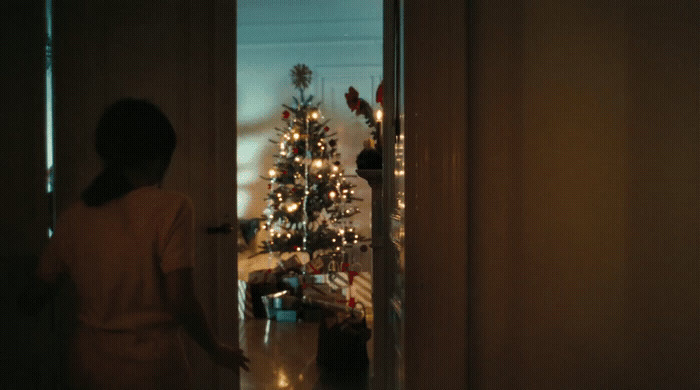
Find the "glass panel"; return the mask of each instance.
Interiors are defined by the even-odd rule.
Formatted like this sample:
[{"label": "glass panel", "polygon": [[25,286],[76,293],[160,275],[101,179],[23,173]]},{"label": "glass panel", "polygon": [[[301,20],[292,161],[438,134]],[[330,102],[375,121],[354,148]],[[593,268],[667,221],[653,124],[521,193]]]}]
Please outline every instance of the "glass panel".
[{"label": "glass panel", "polygon": [[[242,388],[278,387],[282,384],[295,389],[316,388],[325,381],[315,362],[319,328],[319,313],[308,307],[293,313],[284,308],[265,306],[261,296],[286,288],[297,297],[310,297],[303,291],[313,286],[343,310],[358,301],[364,306],[368,322],[372,327],[372,250],[370,245],[372,194],[368,181],[356,175],[357,158],[364,149],[375,147],[373,123],[381,106],[375,99],[383,74],[383,2],[379,0],[352,2],[344,0],[307,0],[303,1],[239,1],[237,6],[238,192],[238,211],[242,235],[239,241],[239,284],[249,292],[240,307],[242,330],[241,346],[253,359],[260,350],[265,349],[264,365],[251,365],[251,375],[242,377]],[[289,268],[303,275],[300,286],[289,285]],[[370,360],[373,342],[371,338],[367,344]],[[289,326],[293,326],[296,332],[288,333]],[[293,68],[298,76],[294,85]],[[268,372],[255,372],[260,367]]]},{"label": "glass panel", "polygon": [[53,194],[54,174],[54,161],[53,138],[54,134],[53,119],[53,86],[52,57],[53,53],[52,38],[52,0],[46,0],[45,6],[46,10],[46,34],[47,38],[45,50],[46,59],[45,86],[45,99],[46,103],[45,112],[46,123],[45,125],[46,131],[45,136],[46,146],[45,144],[46,156],[46,176],[47,192],[49,199],[50,217],[51,225],[48,229],[48,235],[51,236],[55,219]]}]

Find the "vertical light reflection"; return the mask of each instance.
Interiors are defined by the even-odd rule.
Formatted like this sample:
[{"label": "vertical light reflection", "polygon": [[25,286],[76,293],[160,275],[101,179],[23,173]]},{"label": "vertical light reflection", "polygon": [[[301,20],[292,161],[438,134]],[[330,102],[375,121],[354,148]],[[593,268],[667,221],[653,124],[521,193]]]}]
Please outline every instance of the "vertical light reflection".
[{"label": "vertical light reflection", "polygon": [[46,0],[45,6],[46,32],[45,61],[46,61],[45,74],[45,100],[46,104],[45,111],[45,116],[46,120],[45,127],[46,175],[46,190],[49,195],[50,209],[50,216],[51,226],[48,227],[48,236],[50,237],[53,232],[52,228],[55,220],[54,207],[54,197],[52,196],[54,189],[54,154],[53,107],[53,87],[52,62],[53,56],[52,33],[52,0]]},{"label": "vertical light reflection", "polygon": [[266,322],[265,334],[264,335],[263,342],[265,345],[269,345],[270,337],[271,320],[269,318]]}]

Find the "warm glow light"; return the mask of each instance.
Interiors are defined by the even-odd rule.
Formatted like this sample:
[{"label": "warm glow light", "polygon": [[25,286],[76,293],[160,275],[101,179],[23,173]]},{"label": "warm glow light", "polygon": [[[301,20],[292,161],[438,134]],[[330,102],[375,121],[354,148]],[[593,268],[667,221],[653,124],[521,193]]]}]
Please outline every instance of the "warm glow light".
[{"label": "warm glow light", "polygon": [[300,137],[299,133],[294,133],[293,135],[293,139],[296,140],[298,140]]},{"label": "warm glow light", "polygon": [[334,191],[330,191],[328,194],[330,199],[334,199],[336,197],[336,193]]},{"label": "warm glow light", "polygon": [[285,144],[286,143],[282,142],[280,144],[280,150],[284,150],[285,148]]},{"label": "warm glow light", "polygon": [[287,206],[287,211],[291,213],[292,212],[296,211],[298,209],[298,205],[295,203],[293,203]]},{"label": "warm glow light", "polygon": [[376,114],[376,119],[377,121],[381,121],[383,116],[383,113],[381,109],[379,110],[377,110],[375,116]]},{"label": "warm glow light", "polygon": [[338,166],[334,165],[332,168],[332,169],[334,172],[338,172],[339,168]]},{"label": "warm glow light", "polygon": [[275,169],[270,169],[269,171],[269,175],[272,177],[275,177],[276,176],[276,172]]},{"label": "warm glow light", "polygon": [[318,119],[319,115],[320,114],[316,111],[313,111],[311,114],[311,118],[315,120]]},{"label": "warm glow light", "polygon": [[290,384],[289,380],[286,375],[285,372],[280,369],[278,373],[277,383],[278,387],[282,389],[287,388]]}]

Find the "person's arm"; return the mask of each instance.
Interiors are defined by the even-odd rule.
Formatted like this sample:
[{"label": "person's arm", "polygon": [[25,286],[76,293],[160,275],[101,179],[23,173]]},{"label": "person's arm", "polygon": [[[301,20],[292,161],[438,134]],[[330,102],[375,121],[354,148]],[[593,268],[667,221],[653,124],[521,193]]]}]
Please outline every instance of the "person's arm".
[{"label": "person's arm", "polygon": [[216,364],[235,370],[240,367],[248,371],[248,360],[243,354],[241,350],[236,350],[217,341],[208,325],[201,305],[194,294],[192,273],[192,269],[188,267],[174,270],[165,274],[165,301],[174,317],[183,327],[188,335],[205,350]]}]

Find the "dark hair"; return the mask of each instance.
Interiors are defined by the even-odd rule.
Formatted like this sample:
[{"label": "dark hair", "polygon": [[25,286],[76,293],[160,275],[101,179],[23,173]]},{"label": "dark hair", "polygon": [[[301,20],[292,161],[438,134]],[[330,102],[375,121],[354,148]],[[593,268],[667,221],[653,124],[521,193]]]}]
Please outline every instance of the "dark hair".
[{"label": "dark hair", "polygon": [[96,150],[104,164],[104,169],[82,193],[81,197],[87,206],[99,206],[111,200],[122,197],[133,189],[133,185],[129,181],[124,174],[124,169],[144,167],[145,163],[160,160],[169,162],[176,144],[176,135],[170,122],[157,106],[147,101],[128,98],[120,100],[109,106],[100,119],[95,132]]}]

